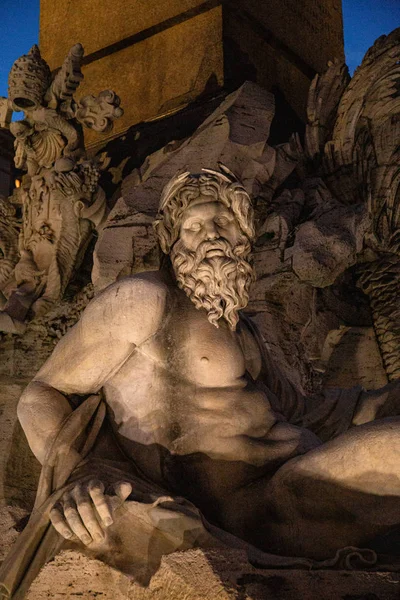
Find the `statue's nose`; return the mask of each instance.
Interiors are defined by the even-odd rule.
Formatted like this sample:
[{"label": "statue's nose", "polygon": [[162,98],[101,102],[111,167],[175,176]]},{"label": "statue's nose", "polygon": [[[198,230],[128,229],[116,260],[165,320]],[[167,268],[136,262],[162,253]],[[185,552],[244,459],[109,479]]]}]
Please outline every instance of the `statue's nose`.
[{"label": "statue's nose", "polygon": [[218,238],[219,236],[217,229],[214,222],[213,221],[209,223],[207,223],[206,228],[206,236],[208,240],[213,240]]}]

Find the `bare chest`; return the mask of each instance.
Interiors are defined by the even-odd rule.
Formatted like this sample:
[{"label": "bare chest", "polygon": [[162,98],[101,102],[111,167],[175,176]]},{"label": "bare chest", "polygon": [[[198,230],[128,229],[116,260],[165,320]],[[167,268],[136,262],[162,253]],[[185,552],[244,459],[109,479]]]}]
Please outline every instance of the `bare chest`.
[{"label": "bare chest", "polygon": [[239,395],[246,394],[246,387],[249,380],[248,371],[253,379],[257,379],[261,362],[260,353],[256,342],[249,332],[234,332],[224,323],[218,328],[208,322],[205,311],[183,310],[170,315],[163,328],[144,344],[136,349],[120,370],[106,386],[106,395],[120,433],[126,438],[147,445],[156,442],[168,447],[177,434],[174,428],[175,423],[180,432],[197,428],[199,421],[199,410],[216,411],[215,419],[222,402],[226,409],[230,404],[233,412],[237,409]]},{"label": "bare chest", "polygon": [[238,333],[231,330],[225,322],[221,322],[218,328],[213,325],[207,320],[205,311],[195,309],[190,306],[185,310],[181,310],[179,314],[170,318],[168,325],[165,329],[163,337],[160,341],[166,350],[165,356],[170,372],[179,378],[200,387],[223,387],[238,386],[246,371],[246,362],[245,349]]}]

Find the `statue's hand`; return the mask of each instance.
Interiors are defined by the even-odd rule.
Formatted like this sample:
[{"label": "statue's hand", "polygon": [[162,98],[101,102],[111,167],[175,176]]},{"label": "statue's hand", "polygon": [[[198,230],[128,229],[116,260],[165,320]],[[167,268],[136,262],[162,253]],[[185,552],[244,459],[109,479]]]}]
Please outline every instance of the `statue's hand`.
[{"label": "statue's hand", "polygon": [[[50,520],[57,532],[65,538],[70,539],[75,535],[86,545],[90,545],[93,541],[98,543],[104,540],[105,535],[103,530],[113,523],[113,518],[109,500],[104,492],[105,488],[103,483],[98,480],[93,480],[77,485],[63,495],[59,503],[50,511]],[[123,503],[131,493],[132,487],[130,483],[120,482],[113,485],[115,495],[120,500],[119,504]]]}]

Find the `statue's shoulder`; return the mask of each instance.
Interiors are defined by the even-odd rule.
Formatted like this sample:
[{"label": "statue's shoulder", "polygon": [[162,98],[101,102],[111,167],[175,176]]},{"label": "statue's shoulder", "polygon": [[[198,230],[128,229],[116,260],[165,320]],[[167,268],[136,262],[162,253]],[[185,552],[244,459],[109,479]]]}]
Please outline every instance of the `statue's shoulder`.
[{"label": "statue's shoulder", "polygon": [[106,288],[88,305],[81,318],[80,335],[88,333],[91,340],[96,333],[101,338],[106,333],[116,339],[123,340],[138,344],[156,332],[163,322],[170,306],[170,295],[168,285],[157,272],[146,272],[120,279]]},{"label": "statue's shoulder", "polygon": [[117,303],[125,307],[131,302],[136,306],[143,301],[149,306],[152,301],[165,301],[169,294],[169,286],[159,271],[153,271],[149,272],[145,272],[122,278],[109,286],[98,295],[97,302],[102,303]]},{"label": "statue's shoulder", "polygon": [[150,272],[145,272],[122,278],[106,288],[91,302],[91,306],[89,312],[93,314],[99,312],[104,313],[104,318],[111,314],[114,318],[119,315],[126,316],[135,313],[143,316],[151,314],[161,316],[166,309],[171,295],[168,283],[159,271],[152,271]]}]

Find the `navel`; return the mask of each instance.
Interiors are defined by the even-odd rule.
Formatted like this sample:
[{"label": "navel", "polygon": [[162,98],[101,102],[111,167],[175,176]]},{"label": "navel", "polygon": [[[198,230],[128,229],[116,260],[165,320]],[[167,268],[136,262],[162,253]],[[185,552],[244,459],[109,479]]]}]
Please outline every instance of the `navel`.
[{"label": "navel", "polygon": [[204,357],[200,357],[202,358],[200,359],[202,363],[207,363],[209,362],[209,358],[205,356],[202,356]]}]

